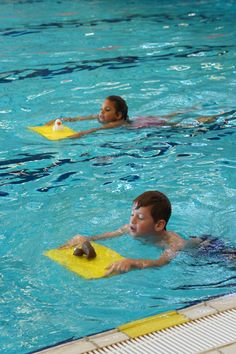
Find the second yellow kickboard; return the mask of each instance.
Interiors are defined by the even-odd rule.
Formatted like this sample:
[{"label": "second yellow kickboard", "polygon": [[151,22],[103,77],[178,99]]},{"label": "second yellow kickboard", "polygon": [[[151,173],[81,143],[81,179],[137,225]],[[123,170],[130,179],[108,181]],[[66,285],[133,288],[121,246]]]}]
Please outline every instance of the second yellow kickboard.
[{"label": "second yellow kickboard", "polygon": [[74,248],[60,249],[53,249],[45,252],[44,255],[48,257],[57,262],[68,269],[76,273],[86,279],[93,279],[100,278],[104,277],[107,271],[107,267],[111,265],[111,264],[125,258],[113,250],[105,246],[92,242],[91,243],[95,250],[97,255],[94,259],[88,259],[84,256],[79,257],[73,255]]},{"label": "second yellow kickboard", "polygon": [[63,130],[58,130],[54,131],[52,126],[41,126],[29,127],[27,128],[43,136],[49,140],[59,140],[64,139],[76,133],[77,132],[63,125]]}]

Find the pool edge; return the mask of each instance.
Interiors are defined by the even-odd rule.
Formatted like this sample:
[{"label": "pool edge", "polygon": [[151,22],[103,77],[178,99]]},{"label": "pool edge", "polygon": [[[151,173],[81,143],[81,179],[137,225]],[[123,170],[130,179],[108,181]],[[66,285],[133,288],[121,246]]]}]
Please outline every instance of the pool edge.
[{"label": "pool edge", "polygon": [[[34,353],[49,354],[81,354],[96,350],[115,344],[119,343],[154,332],[159,331],[179,325],[204,318],[213,315],[219,314],[232,309],[236,309],[236,293],[232,293],[201,302],[192,306],[188,306],[179,310],[169,311],[138,320],[126,323],[118,327],[108,331],[102,332],[80,339],[72,341],[36,352]],[[229,345],[229,342],[222,346],[213,348],[203,353],[224,353],[223,348],[227,346],[227,353],[231,353],[231,346],[232,348],[232,353],[236,351],[236,336],[235,341]],[[217,350],[221,347],[221,351]]]}]

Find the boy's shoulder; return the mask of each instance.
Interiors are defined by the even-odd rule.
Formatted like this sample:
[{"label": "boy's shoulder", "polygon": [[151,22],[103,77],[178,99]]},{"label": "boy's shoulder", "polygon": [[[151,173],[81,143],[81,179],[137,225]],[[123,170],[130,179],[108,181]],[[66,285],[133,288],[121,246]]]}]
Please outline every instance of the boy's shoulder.
[{"label": "boy's shoulder", "polygon": [[184,240],[186,241],[181,235],[176,232],[172,231],[167,231],[167,233],[169,236],[170,237],[171,237]]},{"label": "boy's shoulder", "polygon": [[175,232],[171,231],[167,231],[168,234],[170,247],[172,247],[176,249],[181,249],[185,247],[188,241],[185,239],[180,235]]}]

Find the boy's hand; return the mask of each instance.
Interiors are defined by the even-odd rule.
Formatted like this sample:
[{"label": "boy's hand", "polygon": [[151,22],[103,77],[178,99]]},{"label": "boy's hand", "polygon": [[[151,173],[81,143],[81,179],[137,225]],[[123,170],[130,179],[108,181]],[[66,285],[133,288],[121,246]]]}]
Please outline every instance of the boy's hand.
[{"label": "boy's hand", "polygon": [[59,249],[72,248],[70,247],[77,246],[81,246],[84,242],[88,240],[88,238],[84,236],[78,235],[77,235],[74,237],[65,244],[59,247]]},{"label": "boy's hand", "polygon": [[112,264],[108,267],[105,269],[107,269],[106,276],[108,276],[112,274],[118,274],[127,272],[133,268],[134,268],[134,260],[130,259],[124,259],[120,261],[118,261]]}]

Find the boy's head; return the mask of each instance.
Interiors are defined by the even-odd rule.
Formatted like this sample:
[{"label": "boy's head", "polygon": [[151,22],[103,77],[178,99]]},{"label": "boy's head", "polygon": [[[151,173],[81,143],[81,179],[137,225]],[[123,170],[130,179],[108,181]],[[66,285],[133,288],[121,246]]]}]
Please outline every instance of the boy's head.
[{"label": "boy's head", "polygon": [[166,230],[166,226],[171,215],[171,204],[168,198],[162,193],[158,191],[147,191],[137,197],[133,202],[133,212],[131,216],[130,227],[131,233],[141,236],[146,233],[154,233],[158,231]]}]

